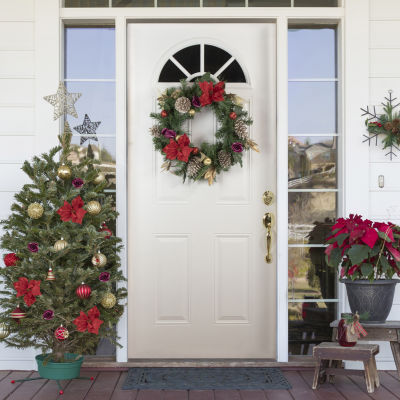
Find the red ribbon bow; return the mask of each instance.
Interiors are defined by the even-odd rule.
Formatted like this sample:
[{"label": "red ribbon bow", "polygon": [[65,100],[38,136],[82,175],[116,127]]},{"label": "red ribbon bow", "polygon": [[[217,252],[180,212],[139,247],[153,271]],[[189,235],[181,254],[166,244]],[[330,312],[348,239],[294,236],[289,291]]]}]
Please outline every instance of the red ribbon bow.
[{"label": "red ribbon bow", "polygon": [[20,277],[17,282],[14,282],[14,287],[17,291],[17,297],[24,296],[24,301],[28,307],[35,303],[36,297],[41,295],[40,289],[40,285],[41,281],[39,280],[29,280],[25,277]]},{"label": "red ribbon bow", "polygon": [[72,200],[71,204],[64,200],[64,205],[56,212],[60,215],[62,222],[71,221],[75,223],[82,224],[83,218],[87,211],[83,209],[84,203],[80,196],[78,196]]},{"label": "red ribbon bow", "polygon": [[80,311],[80,316],[76,318],[73,322],[76,326],[79,332],[85,332],[86,330],[90,333],[93,333],[97,335],[101,324],[104,322],[98,318],[100,315],[99,309],[95,306],[88,311],[87,315],[82,311]]},{"label": "red ribbon bow", "polygon": [[181,161],[188,162],[189,154],[195,149],[190,147],[189,148],[190,141],[187,135],[185,134],[179,138],[177,142],[173,139],[170,139],[170,143],[163,148],[163,152],[166,153],[167,159],[173,160],[177,159]]},{"label": "red ribbon bow", "polygon": [[224,94],[224,89],[225,83],[221,81],[214,86],[212,82],[202,81],[204,82],[199,82],[199,86],[202,91],[202,95],[200,97],[200,102],[203,107],[212,103],[213,102],[217,102],[225,100],[223,96]]}]

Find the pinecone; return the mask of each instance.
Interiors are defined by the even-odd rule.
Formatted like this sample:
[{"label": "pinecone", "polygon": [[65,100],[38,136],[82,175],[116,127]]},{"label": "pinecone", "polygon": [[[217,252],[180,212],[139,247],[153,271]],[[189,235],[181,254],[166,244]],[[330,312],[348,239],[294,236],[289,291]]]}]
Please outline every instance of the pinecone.
[{"label": "pinecone", "polygon": [[244,140],[248,138],[247,126],[245,122],[244,121],[239,119],[234,124],[234,129],[236,134],[239,138]]},{"label": "pinecone", "polygon": [[191,106],[191,100],[186,97],[180,97],[176,100],[175,104],[175,108],[178,112],[182,113],[186,113],[190,110]]},{"label": "pinecone", "polygon": [[386,122],[384,125],[384,129],[387,131],[391,131],[393,128],[393,124],[390,122]]},{"label": "pinecone", "polygon": [[194,179],[197,175],[203,166],[203,164],[198,157],[194,157],[190,159],[190,160],[187,167],[187,176],[190,178]]},{"label": "pinecone", "polygon": [[227,152],[224,150],[220,150],[218,153],[218,159],[220,164],[223,169],[226,169],[230,167],[231,165],[231,155]]},{"label": "pinecone", "polygon": [[149,130],[152,136],[155,137],[161,137],[161,133],[160,126],[158,125],[153,125]]}]

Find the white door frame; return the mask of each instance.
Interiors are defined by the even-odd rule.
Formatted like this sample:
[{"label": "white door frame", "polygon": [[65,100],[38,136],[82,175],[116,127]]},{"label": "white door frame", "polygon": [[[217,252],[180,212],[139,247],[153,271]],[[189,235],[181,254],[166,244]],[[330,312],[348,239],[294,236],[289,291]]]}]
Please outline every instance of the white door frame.
[{"label": "white door frame", "polygon": [[[35,36],[36,92],[35,96],[36,112],[36,152],[44,151],[56,143],[56,133],[61,128],[58,121],[53,122],[42,99],[44,95],[52,92],[63,75],[62,70],[63,47],[62,38],[64,24],[91,24],[114,23],[116,31],[116,130],[117,168],[117,208],[120,214],[117,224],[117,233],[122,239],[125,247],[121,254],[123,272],[127,277],[127,172],[126,77],[126,33],[127,23],[133,20],[143,22],[181,20],[227,21],[236,20],[252,22],[265,20],[277,23],[277,172],[277,228],[277,361],[288,362],[288,301],[287,289],[288,231],[287,156],[288,114],[287,75],[287,26],[292,23],[337,23],[342,34],[339,43],[339,51],[343,56],[339,64],[339,77],[343,83],[340,108],[342,119],[339,131],[343,133],[341,187],[339,194],[340,213],[345,215],[352,211],[357,211],[368,217],[369,200],[368,185],[368,147],[359,144],[364,129],[357,118],[359,105],[368,104],[368,64],[369,4],[363,0],[346,0],[346,6],[334,8],[147,8],[61,8],[61,3],[53,0],[35,1]],[[126,362],[128,341],[127,318],[126,311],[117,326],[122,348],[117,348],[117,362]],[[344,309],[344,298],[342,293],[340,310]],[[360,169],[366,173],[359,175]]]}]

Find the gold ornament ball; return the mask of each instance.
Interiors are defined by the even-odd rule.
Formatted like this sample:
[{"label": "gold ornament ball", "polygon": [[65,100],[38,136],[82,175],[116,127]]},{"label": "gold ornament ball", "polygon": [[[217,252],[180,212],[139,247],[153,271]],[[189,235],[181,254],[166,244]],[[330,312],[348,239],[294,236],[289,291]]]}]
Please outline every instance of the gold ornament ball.
[{"label": "gold ornament ball", "polygon": [[91,261],[92,261],[93,266],[100,267],[98,268],[103,267],[105,266],[107,262],[107,258],[104,254],[100,253],[98,253],[93,256]]},{"label": "gold ornament ball", "polygon": [[175,138],[177,142],[182,135],[178,134],[178,136],[177,134]]},{"label": "gold ornament ball", "polygon": [[212,161],[210,158],[206,157],[203,161],[204,165],[208,166],[211,165]]},{"label": "gold ornament ball", "polygon": [[105,294],[101,301],[101,305],[105,308],[109,309],[113,307],[116,303],[116,297],[111,293],[109,292]]},{"label": "gold ornament ball", "polygon": [[190,109],[188,113],[189,113],[190,116],[194,116],[196,112],[194,109]]},{"label": "gold ornament ball", "polygon": [[8,337],[10,333],[8,326],[7,327],[6,323],[0,323],[0,340],[4,339]]},{"label": "gold ornament ball", "polygon": [[96,184],[99,184],[103,182],[105,180],[105,176],[104,174],[100,172],[94,180],[95,185]]},{"label": "gold ornament ball", "polygon": [[97,201],[89,201],[86,206],[86,209],[90,215],[96,215],[100,213],[101,211],[101,206],[99,202]]},{"label": "gold ornament ball", "polygon": [[68,243],[68,242],[63,239],[56,241],[53,247],[54,247],[54,250],[59,251],[63,250],[67,247]]},{"label": "gold ornament ball", "polygon": [[30,218],[35,219],[39,219],[43,214],[44,210],[42,205],[36,202],[29,205],[27,211]]},{"label": "gold ornament ball", "polygon": [[58,177],[64,180],[69,179],[71,176],[71,169],[66,165],[62,165],[58,168],[57,173]]}]

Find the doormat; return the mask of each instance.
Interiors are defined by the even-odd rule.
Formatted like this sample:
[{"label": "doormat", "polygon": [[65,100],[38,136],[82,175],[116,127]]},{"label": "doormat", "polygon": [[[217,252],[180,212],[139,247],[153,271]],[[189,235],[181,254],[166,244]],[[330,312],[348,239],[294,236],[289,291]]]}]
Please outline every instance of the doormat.
[{"label": "doormat", "polygon": [[224,368],[222,367],[202,368],[184,367],[157,367],[153,368],[130,368],[122,389],[126,390],[137,389],[150,389],[195,390],[234,389],[291,389],[291,386],[279,368],[241,367]]}]

